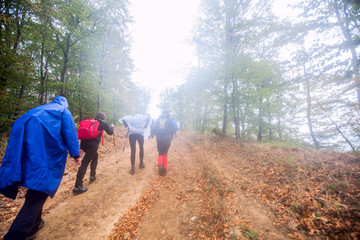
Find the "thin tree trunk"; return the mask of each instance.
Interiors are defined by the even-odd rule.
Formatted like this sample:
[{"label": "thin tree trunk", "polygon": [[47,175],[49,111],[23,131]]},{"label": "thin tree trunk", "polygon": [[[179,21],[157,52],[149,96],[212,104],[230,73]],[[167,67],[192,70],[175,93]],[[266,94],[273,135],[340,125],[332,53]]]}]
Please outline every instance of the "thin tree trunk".
[{"label": "thin tree trunk", "polygon": [[257,141],[261,142],[262,140],[262,113],[263,115],[262,110],[262,105],[263,101],[262,97],[260,97],[260,102],[259,100],[260,105],[259,110],[258,127],[258,130]]},{"label": "thin tree trunk", "polygon": [[105,59],[107,55],[110,43],[110,30],[108,30],[104,36],[102,47],[100,68],[99,77],[99,84],[98,101],[98,111],[100,111],[101,105],[101,93],[103,77],[103,69],[105,61]]},{"label": "thin tree trunk", "polygon": [[349,145],[353,151],[356,151],[355,147],[352,144],[348,139],[342,132],[338,126],[333,120],[331,117],[324,108],[321,107],[321,108],[333,124],[338,132],[345,140]]},{"label": "thin tree trunk", "polygon": [[237,103],[235,95],[237,88],[236,79],[232,79],[233,86],[231,87],[233,88],[231,96],[231,103],[233,111],[233,116],[235,128],[235,137],[236,139],[240,139],[240,132],[239,121],[237,111],[236,103]]},{"label": "thin tree trunk", "polygon": [[269,100],[267,105],[268,107],[268,118],[269,138],[270,144],[273,140],[273,136],[272,125],[272,117],[270,109],[270,103]]},{"label": "thin tree trunk", "polygon": [[[62,49],[63,51],[63,64],[61,72],[61,76],[60,81],[63,83],[67,82],[66,81],[66,75],[68,67],[69,62],[70,44],[70,34],[67,34],[65,46],[66,47]],[[65,90],[63,85],[62,88],[60,90],[60,94],[63,95],[65,94]]]},{"label": "thin tree trunk", "polygon": [[224,95],[223,112],[223,120],[222,129],[222,133],[226,134],[226,131],[228,119],[228,102],[227,89],[227,85],[225,82],[224,89]]},{"label": "thin tree trunk", "polygon": [[307,118],[309,130],[311,137],[314,143],[316,149],[320,149],[320,145],[316,138],[315,134],[313,130],[313,126],[311,114],[312,110],[312,106],[311,91],[310,83],[308,75],[306,70],[305,63],[303,64],[304,78],[305,76],[306,94],[307,108]]},{"label": "thin tree trunk", "polygon": [[206,116],[207,118],[208,106],[208,105],[205,106],[205,110],[202,120],[203,118],[202,130],[202,134],[204,134],[206,129],[207,120]]},{"label": "thin tree trunk", "polygon": [[282,138],[282,134],[281,121],[279,117],[278,119],[278,125],[277,123],[278,127],[278,136],[281,141]]}]

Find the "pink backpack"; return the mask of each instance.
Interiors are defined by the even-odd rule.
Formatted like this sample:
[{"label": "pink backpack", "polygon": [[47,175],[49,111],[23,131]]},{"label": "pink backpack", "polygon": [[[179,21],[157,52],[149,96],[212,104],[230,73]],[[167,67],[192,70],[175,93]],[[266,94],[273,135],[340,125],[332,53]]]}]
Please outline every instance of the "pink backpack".
[{"label": "pink backpack", "polygon": [[80,126],[78,130],[77,129],[78,139],[83,140],[92,139],[97,137],[100,133],[102,134],[103,132],[98,130],[99,125],[99,121],[96,120],[92,118],[88,118],[88,119],[80,121]]}]

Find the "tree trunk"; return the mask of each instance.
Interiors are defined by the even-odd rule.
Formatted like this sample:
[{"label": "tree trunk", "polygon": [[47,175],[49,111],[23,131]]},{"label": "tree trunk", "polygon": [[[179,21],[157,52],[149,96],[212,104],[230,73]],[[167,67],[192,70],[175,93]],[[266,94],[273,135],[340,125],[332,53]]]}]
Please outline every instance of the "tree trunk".
[{"label": "tree trunk", "polygon": [[204,134],[206,129],[207,119],[208,105],[205,106],[205,110],[202,120],[203,118],[202,122],[203,120],[202,127],[202,134]]},{"label": "tree trunk", "polygon": [[98,111],[100,111],[101,105],[101,93],[103,77],[103,71],[105,59],[107,55],[110,43],[110,30],[107,30],[105,34],[104,35],[102,46],[101,59],[99,77],[99,83],[98,102]]},{"label": "tree trunk", "polygon": [[[70,44],[70,34],[67,33],[65,47],[61,50],[63,50],[63,55],[64,59],[63,60],[63,64],[61,72],[61,76],[60,81],[63,83],[67,82],[66,81],[66,75],[68,67],[69,62]],[[63,85],[60,90],[60,94],[63,95],[65,94],[65,90]]]},{"label": "tree trunk", "polygon": [[269,134],[269,138],[270,144],[273,140],[273,136],[272,125],[272,117],[270,109],[270,102],[269,100],[267,105],[268,107],[268,122]]},{"label": "tree trunk", "polygon": [[228,102],[227,89],[227,85],[225,82],[224,89],[224,95],[223,112],[223,120],[222,129],[222,133],[226,134],[227,123],[228,119]]},{"label": "tree trunk", "polygon": [[233,116],[235,129],[235,137],[236,139],[240,139],[240,130],[238,114],[237,107],[237,103],[235,93],[236,95],[237,88],[236,79],[232,78],[232,86],[231,103],[233,112]]},{"label": "tree trunk", "polygon": [[316,149],[320,149],[320,145],[316,138],[315,134],[313,130],[313,126],[311,114],[312,106],[311,94],[311,90],[309,78],[307,75],[306,67],[304,62],[303,67],[304,74],[305,80],[306,93],[307,109],[307,117],[310,134],[313,141]]},{"label": "tree trunk", "polygon": [[258,126],[258,130],[257,141],[261,142],[262,140],[262,113],[263,115],[262,111],[262,107],[263,99],[261,96],[260,99],[259,104],[260,102],[259,111]]},{"label": "tree trunk", "polygon": [[278,127],[278,136],[281,141],[282,138],[282,133],[281,120],[282,119],[278,118],[278,125],[277,123]]},{"label": "tree trunk", "polygon": [[322,109],[327,116],[333,124],[338,132],[345,140],[349,145],[354,152],[356,151],[355,147],[352,144],[348,139],[342,132],[340,128],[338,126],[333,120],[331,117],[323,107]]},{"label": "tree trunk", "polygon": [[98,102],[97,107],[98,111],[100,111],[101,103],[101,90],[102,86],[103,74],[103,60],[102,58],[101,63],[99,77],[99,81]]},{"label": "tree trunk", "polygon": [[46,83],[48,75],[48,67],[49,55],[47,58],[45,64],[45,37],[43,37],[43,40],[41,48],[40,59],[40,88],[41,86],[39,93],[39,102],[40,104],[44,104],[46,101],[46,95],[45,93]]}]

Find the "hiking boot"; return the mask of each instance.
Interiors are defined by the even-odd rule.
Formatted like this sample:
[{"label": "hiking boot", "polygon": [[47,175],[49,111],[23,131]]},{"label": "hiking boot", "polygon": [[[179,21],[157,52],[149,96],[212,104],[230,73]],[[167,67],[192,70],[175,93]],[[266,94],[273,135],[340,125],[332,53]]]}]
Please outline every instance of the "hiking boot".
[{"label": "hiking boot", "polygon": [[165,171],[165,170],[162,164],[161,163],[158,167],[158,172],[160,176],[163,176]]},{"label": "hiking boot", "polygon": [[35,239],[37,232],[44,227],[45,223],[43,219],[41,219],[41,221],[38,227],[30,233],[28,237],[25,238],[25,240],[31,240]]},{"label": "hiking boot", "polygon": [[140,170],[141,169],[146,167],[145,166],[142,160],[139,165]]},{"label": "hiking boot", "polygon": [[96,176],[90,176],[90,182],[94,182],[96,180]]},{"label": "hiking boot", "polygon": [[131,166],[130,174],[134,175],[135,171],[135,166]]},{"label": "hiking boot", "polygon": [[78,187],[74,187],[73,190],[73,194],[76,195],[86,192],[88,189],[86,187],[80,186]]}]

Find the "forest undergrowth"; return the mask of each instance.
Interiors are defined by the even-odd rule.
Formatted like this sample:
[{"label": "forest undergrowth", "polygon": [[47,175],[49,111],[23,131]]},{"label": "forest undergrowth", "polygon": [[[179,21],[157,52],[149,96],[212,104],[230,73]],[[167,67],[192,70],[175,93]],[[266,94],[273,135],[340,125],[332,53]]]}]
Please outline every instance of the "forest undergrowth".
[{"label": "forest undergrowth", "polygon": [[277,217],[273,224],[277,226],[284,226],[293,232],[292,237],[301,239],[297,232],[303,232],[306,236],[324,239],[360,239],[360,157],[350,153],[341,153],[333,151],[318,151],[311,149],[282,147],[274,145],[245,142],[238,142],[229,138],[212,138],[212,142],[206,145],[203,150],[209,154],[219,154],[237,164],[241,170],[241,174],[252,181],[247,190],[250,194],[259,196],[263,201],[267,202],[276,213]]}]

